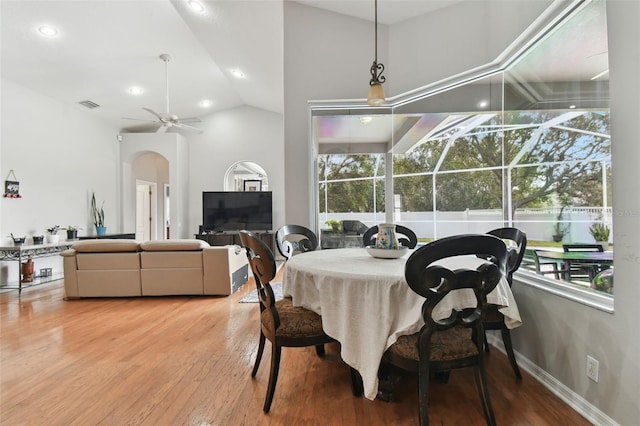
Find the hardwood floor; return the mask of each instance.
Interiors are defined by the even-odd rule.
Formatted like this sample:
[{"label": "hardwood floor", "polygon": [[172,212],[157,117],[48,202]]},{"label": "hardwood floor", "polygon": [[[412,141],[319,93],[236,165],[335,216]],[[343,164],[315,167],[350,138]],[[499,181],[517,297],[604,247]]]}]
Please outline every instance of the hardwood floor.
[{"label": "hardwood floor", "polygon": [[[314,348],[284,348],[272,411],[266,416],[262,411],[269,371],[270,347],[268,342],[256,379],[250,377],[258,341],[258,304],[237,303],[254,285],[252,280],[231,297],[155,297],[64,301],[62,281],[25,289],[19,298],[17,291],[0,293],[0,425],[362,425],[418,425],[417,383],[414,377],[404,376],[397,385],[397,402],[370,401],[352,396],[348,367],[340,360],[338,344],[328,345],[326,358],[317,358]],[[525,372],[522,382],[516,382],[506,356],[494,349],[488,357],[486,365],[493,407],[499,425],[585,425],[590,424]],[[485,425],[471,370],[452,371],[448,385],[432,383],[430,400],[430,419],[432,425]]]}]

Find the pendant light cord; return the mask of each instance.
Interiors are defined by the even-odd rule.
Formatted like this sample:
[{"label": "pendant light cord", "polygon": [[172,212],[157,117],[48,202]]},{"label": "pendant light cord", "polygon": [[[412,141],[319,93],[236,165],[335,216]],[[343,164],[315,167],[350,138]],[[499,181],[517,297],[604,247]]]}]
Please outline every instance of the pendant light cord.
[{"label": "pendant light cord", "polygon": [[375,4],[374,8],[375,14],[374,20],[375,28],[375,53],[374,51],[375,57],[375,61],[377,64],[377,52],[378,42],[377,44],[378,39],[378,35],[377,28],[378,30],[377,17],[377,0],[375,0]]}]

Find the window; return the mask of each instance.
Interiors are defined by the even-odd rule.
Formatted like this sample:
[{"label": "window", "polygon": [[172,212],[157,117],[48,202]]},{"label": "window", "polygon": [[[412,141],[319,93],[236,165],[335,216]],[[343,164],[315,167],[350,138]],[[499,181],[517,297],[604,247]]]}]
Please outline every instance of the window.
[{"label": "window", "polygon": [[[516,226],[527,233],[530,249],[544,251],[562,251],[562,243],[595,243],[594,226],[611,230],[611,143],[609,128],[606,21],[604,0],[585,3],[568,12],[564,20],[548,30],[524,52],[490,73],[426,92],[420,97],[394,105],[388,115],[386,132],[376,140],[384,145],[357,144],[353,137],[356,121],[365,111],[350,111],[348,116],[325,114],[313,117],[315,142],[319,144],[318,167],[319,214],[322,218],[357,219],[369,225],[382,222],[391,215],[394,222],[411,227],[422,241],[463,233],[482,233],[501,226]],[[598,285],[595,275],[612,267],[612,262],[594,263],[587,278],[572,273],[560,274],[558,280],[551,274],[539,275],[534,266],[522,268],[522,273],[557,286],[589,293],[612,293],[612,286]],[[323,134],[318,129],[339,129],[338,120],[352,120],[348,139],[340,139],[337,133]],[[557,260],[557,269],[564,271],[577,266]],[[610,270],[600,276],[610,280]],[[613,243],[610,231],[607,247]]]}]

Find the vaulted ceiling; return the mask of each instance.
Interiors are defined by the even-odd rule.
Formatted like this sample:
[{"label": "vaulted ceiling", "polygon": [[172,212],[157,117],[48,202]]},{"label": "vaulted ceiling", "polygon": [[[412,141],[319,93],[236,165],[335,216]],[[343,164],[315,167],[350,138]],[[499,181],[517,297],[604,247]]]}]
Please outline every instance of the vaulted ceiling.
[{"label": "vaulted ceiling", "polygon": [[[196,0],[205,8],[202,14],[191,9],[188,0],[110,1],[93,0],[33,1],[2,0],[0,4],[1,26],[1,67],[2,77],[76,108],[86,108],[78,102],[90,101],[98,105],[91,113],[122,128],[145,129],[144,121],[122,120],[126,117],[144,120],[155,119],[144,107],[160,112],[167,112],[165,63],[158,56],[164,53],[169,54],[168,75],[169,112],[181,117],[202,116],[218,111],[246,105],[283,114],[283,2],[278,0],[232,1]],[[380,0],[379,13],[381,23],[393,23],[448,5],[451,1],[428,1]],[[326,9],[373,21],[373,1],[349,0],[338,1],[302,0],[302,4]],[[59,32],[56,37],[42,37],[37,30],[44,25],[55,26]],[[144,92],[136,96],[127,91],[133,86],[139,86]],[[208,108],[198,105],[207,100],[212,103]],[[234,77],[234,69],[243,73],[243,77]]]}]

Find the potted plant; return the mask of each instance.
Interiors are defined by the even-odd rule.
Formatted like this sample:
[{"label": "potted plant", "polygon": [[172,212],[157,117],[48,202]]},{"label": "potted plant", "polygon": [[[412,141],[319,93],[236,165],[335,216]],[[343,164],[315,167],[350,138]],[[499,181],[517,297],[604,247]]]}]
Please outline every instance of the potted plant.
[{"label": "potted plant", "polygon": [[39,245],[43,243],[45,238],[44,235],[34,235],[32,238],[34,246],[35,245]]},{"label": "potted plant", "polygon": [[91,207],[94,226],[95,226],[97,235],[101,236],[106,234],[106,228],[104,225],[104,211],[103,209],[104,201],[98,209],[95,194],[96,193],[92,193],[91,203]]},{"label": "potted plant", "polygon": [[10,232],[10,237],[11,237],[15,246],[20,246],[23,244],[24,244],[26,237],[16,237],[11,233]]},{"label": "potted plant", "polygon": [[67,233],[67,240],[73,240],[77,239],[77,231],[82,228],[75,226],[70,225],[63,229],[65,229]]},{"label": "potted plant", "polygon": [[557,217],[557,221],[554,227],[554,232],[552,236],[554,242],[561,242],[567,230],[567,225],[563,223],[563,211],[566,206],[562,206],[560,211]]},{"label": "potted plant", "polygon": [[608,249],[608,243],[610,234],[610,230],[608,226],[603,223],[599,222],[593,222],[589,228],[589,232],[594,239],[598,244],[601,244],[604,250]]},{"label": "potted plant", "polygon": [[340,221],[339,221],[335,219],[330,219],[325,222],[325,224],[332,228],[335,231],[339,231],[340,229]]},{"label": "potted plant", "polygon": [[48,232],[47,238],[47,242],[50,243],[55,243],[59,242],[59,235],[57,235],[58,231],[61,229],[59,225],[55,225],[47,229],[47,234]]}]

